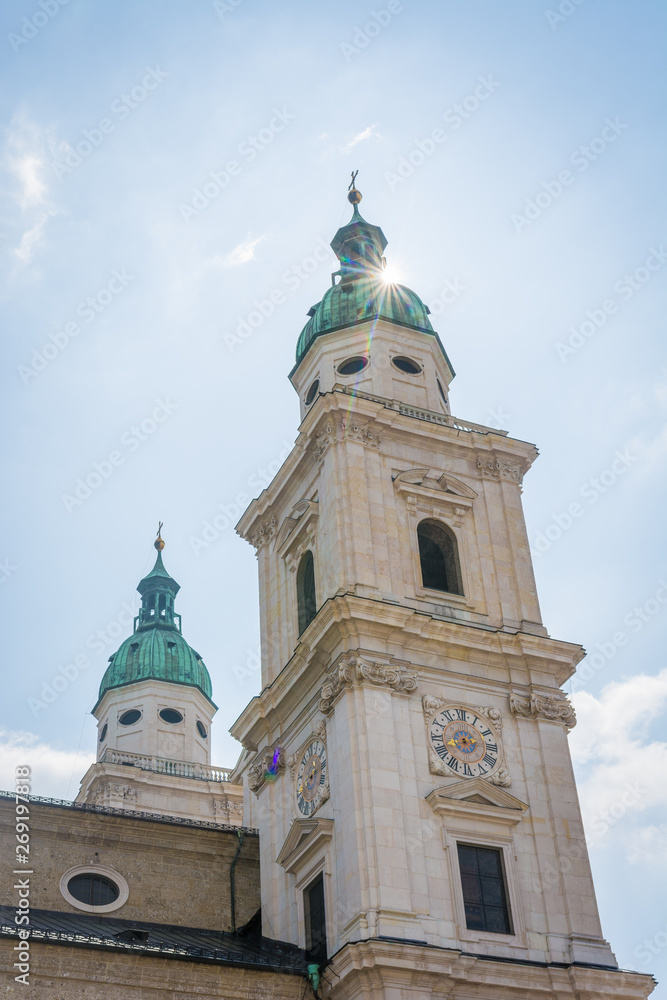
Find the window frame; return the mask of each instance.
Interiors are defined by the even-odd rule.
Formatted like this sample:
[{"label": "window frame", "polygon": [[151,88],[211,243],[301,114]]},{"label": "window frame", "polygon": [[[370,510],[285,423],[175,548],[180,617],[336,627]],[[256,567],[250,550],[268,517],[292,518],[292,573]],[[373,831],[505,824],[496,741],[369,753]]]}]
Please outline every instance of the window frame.
[{"label": "window frame", "polygon": [[[70,905],[81,911],[98,914],[111,912],[120,908],[126,903],[129,897],[129,887],[127,882],[119,872],[107,866],[96,864],[77,865],[67,870],[61,877],[59,887],[62,896]],[[111,903],[102,905],[93,905],[84,903],[77,899],[69,892],[68,885],[69,881],[77,875],[98,875],[111,881],[117,886],[119,893],[118,898]]]},{"label": "window frame", "polygon": [[[492,846],[469,843],[462,840],[457,840],[456,844],[462,895],[464,904],[464,912],[467,930],[476,930],[495,935],[505,937],[514,935],[514,929],[507,885],[503,853],[502,849]],[[509,930],[499,931],[490,931],[486,927],[478,929],[469,927],[467,914],[465,913],[466,905],[465,893],[463,887],[463,873],[461,869],[461,863],[460,852],[461,848],[467,848],[474,851],[490,851],[498,857],[500,869],[500,882],[502,887],[503,907]],[[482,901],[482,907],[485,923],[486,921],[485,905]]]},{"label": "window frame", "polygon": [[[417,547],[417,558],[419,569],[419,580],[422,591],[432,594],[438,594],[450,596],[456,598],[466,598],[462,567],[462,563],[459,552],[459,540],[452,527],[439,517],[427,516],[421,518],[417,523],[415,531]],[[428,522],[435,523],[442,531],[445,536],[449,536],[453,546],[453,551],[452,555],[461,592],[437,589],[424,584],[421,552],[419,542],[419,529],[421,525]]]},{"label": "window frame", "polygon": [[[317,860],[310,864],[304,869],[298,870],[302,862],[297,865],[296,871],[292,868],[286,869],[297,875],[295,886],[295,891],[297,907],[297,917],[301,946],[305,951],[307,938],[306,923],[305,900],[304,891],[321,875],[323,880],[325,916],[325,929],[327,952],[328,957],[332,955],[333,934],[335,930],[333,922],[335,911],[331,882],[330,834],[323,845],[319,850]],[[302,861],[310,860],[312,856],[309,850]]]},{"label": "window frame", "polygon": [[[299,558],[296,568],[295,580],[296,588],[297,635],[299,639],[317,615],[318,610],[317,597],[317,585],[315,567],[315,556],[312,548],[306,548]],[[308,555],[310,556],[310,563],[312,567],[313,607],[313,613],[302,627],[301,602],[301,589],[300,578],[301,568]],[[304,609],[304,618],[307,613]]]},{"label": "window frame", "polygon": [[[472,943],[491,942],[500,943],[521,948],[526,948],[526,935],[516,867],[514,837],[479,834],[460,827],[443,829],[444,843],[448,857],[455,917],[458,928],[458,936],[460,940]],[[471,846],[495,849],[502,851],[502,864],[505,881],[506,898],[512,930],[511,934],[488,931],[472,930],[467,927],[461,875],[458,857],[458,843]]]}]

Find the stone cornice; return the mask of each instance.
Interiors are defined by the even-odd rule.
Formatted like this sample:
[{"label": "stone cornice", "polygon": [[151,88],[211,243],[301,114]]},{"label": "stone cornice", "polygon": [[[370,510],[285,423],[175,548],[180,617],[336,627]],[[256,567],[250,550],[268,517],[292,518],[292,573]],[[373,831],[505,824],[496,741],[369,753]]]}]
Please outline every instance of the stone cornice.
[{"label": "stone cornice", "polygon": [[416,689],[417,685],[416,675],[405,670],[403,666],[390,659],[374,658],[362,655],[356,651],[351,655],[346,655],[335,664],[322,687],[318,709],[325,715],[330,713],[339,694],[347,687],[358,686],[365,683],[377,686],[387,687],[396,692],[410,692]]},{"label": "stone cornice", "polygon": [[[275,536],[285,515],[285,506],[289,502],[294,479],[307,478],[301,467],[304,462],[313,467],[324,457],[332,445],[350,440],[373,449],[380,448],[385,437],[393,439],[397,436],[414,444],[425,437],[452,445],[470,464],[468,478],[504,479],[519,484],[539,453],[533,444],[502,435],[492,428],[466,424],[447,416],[448,424],[432,422],[426,418],[430,412],[408,407],[399,402],[337,389],[320,396],[303,420],[295,446],[270,484],[249,506],[236,526],[237,533],[257,547]],[[421,419],[413,413],[426,415]]]},{"label": "stone cornice", "polygon": [[[506,698],[518,671],[531,676],[530,683],[538,683],[548,690],[553,685],[554,692],[572,673],[583,652],[580,646],[526,633],[511,633],[440,620],[401,605],[344,594],[325,602],[303,636],[292,657],[273,682],[251,701],[230,729],[232,735],[245,745],[260,746],[269,730],[283,731],[294,713],[300,710],[306,701],[313,706],[317,703],[326,669],[342,646],[358,649],[360,633],[372,638],[376,649],[394,642],[397,631],[410,638],[409,646],[412,660],[423,657],[424,664],[435,662],[433,656],[437,650],[437,666],[419,666],[420,681],[441,682],[444,670],[451,677],[465,676],[470,682],[469,667],[471,655],[486,666],[486,674],[479,678],[480,698],[486,690]],[[362,648],[360,652],[370,660],[391,660],[388,655]]]}]

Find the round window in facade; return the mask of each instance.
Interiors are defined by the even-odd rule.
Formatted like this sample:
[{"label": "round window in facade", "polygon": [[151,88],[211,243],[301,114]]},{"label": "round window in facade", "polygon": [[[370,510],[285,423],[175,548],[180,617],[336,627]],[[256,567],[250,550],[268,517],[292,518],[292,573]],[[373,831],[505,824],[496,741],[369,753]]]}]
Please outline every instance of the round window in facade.
[{"label": "round window in facade", "polygon": [[100,733],[99,740],[101,743],[105,740],[107,733],[108,729],[108,725],[109,724],[105,723],[102,728]]},{"label": "round window in facade", "polygon": [[170,724],[177,724],[183,722],[183,716],[181,712],[171,708],[165,708],[159,711],[159,715],[162,720]]},{"label": "round window in facade", "polygon": [[129,888],[125,879],[117,871],[102,865],[81,865],[70,869],[60,878],[60,890],[65,900],[77,909],[89,912],[102,913],[117,909],[125,903],[129,896]]},{"label": "round window in facade", "polygon": [[205,725],[199,720],[197,720],[196,727],[199,734],[201,738],[206,739],[208,734]]},{"label": "round window in facade", "polygon": [[312,404],[318,393],[320,384],[319,379],[315,379],[309,389],[307,393],[304,401],[306,406],[310,406]]},{"label": "round window in facade", "polygon": [[356,374],[364,370],[367,366],[369,362],[367,357],[357,356],[358,357],[349,358],[338,365],[337,370],[338,374],[345,376]]},{"label": "round window in facade", "polygon": [[419,375],[422,371],[422,367],[415,361],[404,356],[400,356],[392,358],[392,362],[395,367],[402,372],[413,375]]},{"label": "round window in facade", "polygon": [[129,726],[133,725],[140,720],[142,714],[140,710],[136,709],[132,709],[122,713],[118,720],[121,725],[125,726]]}]

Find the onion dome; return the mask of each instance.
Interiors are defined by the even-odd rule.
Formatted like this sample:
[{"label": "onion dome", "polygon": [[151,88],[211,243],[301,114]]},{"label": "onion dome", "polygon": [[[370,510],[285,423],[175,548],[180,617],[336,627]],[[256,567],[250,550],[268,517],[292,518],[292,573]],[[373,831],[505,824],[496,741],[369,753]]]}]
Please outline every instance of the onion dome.
[{"label": "onion dome", "polygon": [[353,214],[349,223],[339,229],[330,244],[340,262],[340,269],[331,276],[340,279],[309,312],[310,319],[299,336],[296,353],[297,365],[301,361],[314,341],[321,335],[370,320],[385,319],[395,324],[435,335],[429,319],[429,309],[411,288],[385,281],[383,252],[388,242],[381,229],[363,219],[359,212],[359,204],[363,196],[354,186],[355,173],[347,198],[353,205]]},{"label": "onion dome", "polygon": [[109,665],[102,679],[99,691],[98,705],[106,691],[149,679],[197,687],[212,703],[212,686],[209,673],[200,655],[186,642],[181,633],[181,617],[174,610],[174,600],[181,586],[168,574],[161,557],[164,544],[159,532],[154,544],[158,552],[154,568],[139,583],[137,589],[142,599],[141,607],[134,621],[134,632],[109,659]]}]

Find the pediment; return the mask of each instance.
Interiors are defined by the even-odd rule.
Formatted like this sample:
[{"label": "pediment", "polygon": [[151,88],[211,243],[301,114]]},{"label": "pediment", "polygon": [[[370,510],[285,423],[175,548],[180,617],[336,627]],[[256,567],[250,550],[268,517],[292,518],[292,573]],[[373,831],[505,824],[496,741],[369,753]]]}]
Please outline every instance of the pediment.
[{"label": "pediment", "polygon": [[[280,553],[288,541],[294,541],[297,535],[301,535],[301,529],[318,517],[319,512],[318,501],[303,499],[293,506],[288,516],[284,518],[276,536],[276,550]],[[295,533],[298,525],[300,529]]]},{"label": "pediment", "polygon": [[299,869],[311,856],[315,851],[320,850],[333,834],[333,819],[312,818],[308,819],[294,819],[284,843],[275,861],[289,872],[296,874]]},{"label": "pediment", "polygon": [[397,474],[394,478],[394,484],[397,489],[409,490],[416,487],[433,493],[444,494],[473,501],[478,495],[471,487],[449,473],[427,468],[419,468],[404,471]]},{"label": "pediment", "polygon": [[511,825],[518,823],[529,808],[528,804],[512,795],[505,789],[493,784],[484,778],[472,778],[435,789],[425,798],[436,813],[474,816]]}]

